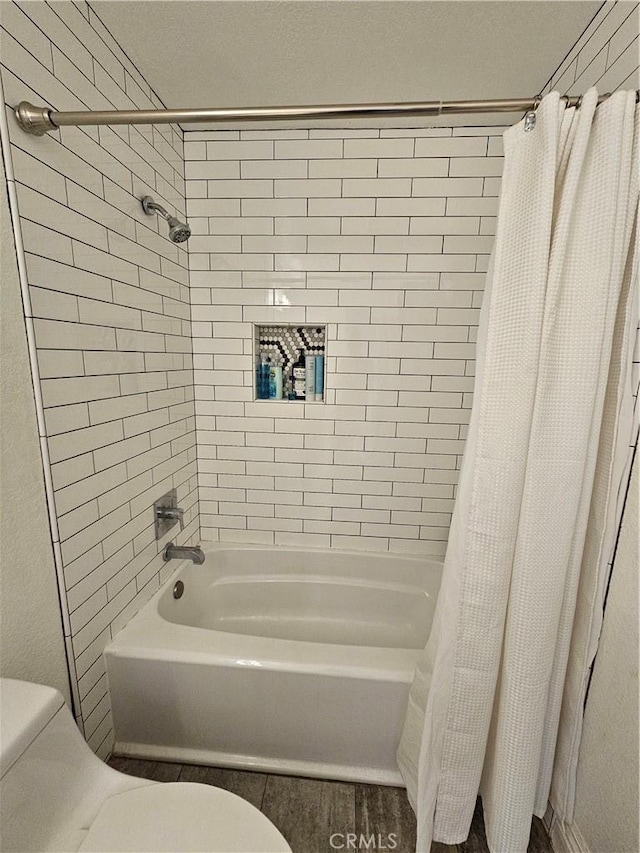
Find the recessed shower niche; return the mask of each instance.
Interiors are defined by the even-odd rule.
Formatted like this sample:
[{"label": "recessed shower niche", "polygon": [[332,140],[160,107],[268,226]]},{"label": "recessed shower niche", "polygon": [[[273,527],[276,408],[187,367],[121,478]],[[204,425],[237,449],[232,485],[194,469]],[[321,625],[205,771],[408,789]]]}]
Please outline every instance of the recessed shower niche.
[{"label": "recessed shower niche", "polygon": [[326,325],[265,325],[254,325],[254,396],[256,400],[272,401],[325,402],[326,345]]}]

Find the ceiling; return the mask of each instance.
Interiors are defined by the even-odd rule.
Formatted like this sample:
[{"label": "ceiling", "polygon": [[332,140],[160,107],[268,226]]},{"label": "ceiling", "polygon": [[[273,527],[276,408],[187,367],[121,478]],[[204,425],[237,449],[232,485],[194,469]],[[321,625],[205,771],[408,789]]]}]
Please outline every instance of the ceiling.
[{"label": "ceiling", "polygon": [[[454,0],[125,0],[91,0],[91,4],[168,108],[267,106],[398,101],[514,98],[532,96],[542,88],[602,3],[598,2],[505,0],[501,2]],[[493,120],[510,123],[504,115]]]}]

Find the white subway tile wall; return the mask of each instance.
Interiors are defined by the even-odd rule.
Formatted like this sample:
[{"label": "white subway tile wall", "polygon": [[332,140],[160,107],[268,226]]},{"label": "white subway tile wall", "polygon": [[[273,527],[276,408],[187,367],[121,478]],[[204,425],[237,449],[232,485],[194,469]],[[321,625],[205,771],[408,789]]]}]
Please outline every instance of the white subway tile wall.
[{"label": "white subway tile wall", "polygon": [[[396,130],[331,131],[331,139],[321,130],[273,131],[186,132],[185,141],[187,212],[198,236],[190,241],[191,290],[202,535],[206,539],[255,543],[402,551],[437,556],[444,554],[472,399],[476,333],[487,259],[493,241],[501,165],[501,127],[473,129]],[[253,401],[253,323],[327,324],[327,403]]]},{"label": "white subway tile wall", "polygon": [[[80,725],[90,745],[101,755],[107,754],[112,742],[110,713],[102,651],[106,643],[156,590],[169,571],[159,551],[169,538],[194,543],[199,537],[187,246],[170,243],[164,222],[144,214],[138,199],[147,192],[180,216],[185,216],[182,131],[175,127],[65,128],[40,139],[21,132],[9,110],[10,150],[25,257],[55,501],[56,550],[64,571],[63,613]],[[162,105],[86,3],[2,2],[0,8],[2,80],[6,107],[25,99],[63,109],[158,107]],[[152,502],[174,486],[185,511],[185,532],[174,528],[159,544],[154,538]]]}]

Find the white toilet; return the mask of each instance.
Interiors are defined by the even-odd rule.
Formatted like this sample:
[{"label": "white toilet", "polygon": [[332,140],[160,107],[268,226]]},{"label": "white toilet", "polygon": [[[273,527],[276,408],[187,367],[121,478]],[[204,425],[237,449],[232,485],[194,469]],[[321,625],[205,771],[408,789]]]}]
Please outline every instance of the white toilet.
[{"label": "white toilet", "polygon": [[9,679],[0,679],[0,850],[5,851],[155,851],[203,851],[217,853],[291,853],[290,847],[276,828],[258,809],[234,794],[215,787],[191,783],[159,783],[124,775],[108,767],[92,753],[80,734],[60,693],[50,687]]}]

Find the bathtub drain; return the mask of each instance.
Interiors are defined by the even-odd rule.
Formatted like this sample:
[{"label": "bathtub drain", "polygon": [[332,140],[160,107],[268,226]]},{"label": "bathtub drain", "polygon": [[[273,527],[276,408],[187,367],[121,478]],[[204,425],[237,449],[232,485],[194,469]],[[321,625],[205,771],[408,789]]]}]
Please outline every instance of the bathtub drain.
[{"label": "bathtub drain", "polygon": [[184,583],[179,579],[175,584],[173,588],[173,598],[177,599],[181,598],[184,592]]}]

